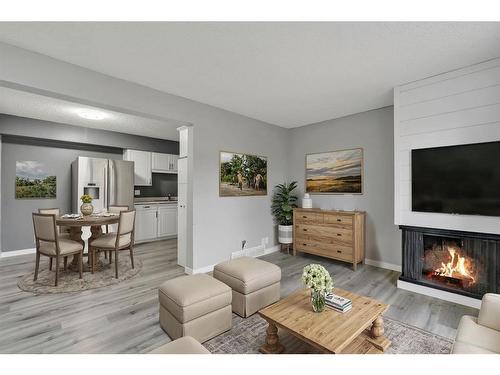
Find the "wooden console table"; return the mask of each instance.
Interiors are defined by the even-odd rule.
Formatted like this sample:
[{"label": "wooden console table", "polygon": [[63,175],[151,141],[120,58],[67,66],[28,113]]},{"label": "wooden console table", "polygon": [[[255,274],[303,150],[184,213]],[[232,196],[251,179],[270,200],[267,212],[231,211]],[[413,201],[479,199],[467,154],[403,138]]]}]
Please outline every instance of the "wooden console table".
[{"label": "wooden console table", "polygon": [[310,209],[296,208],[293,215],[294,239],[293,253],[295,256],[297,251],[322,256],[333,259],[351,263],[356,271],[357,264],[364,261],[365,251],[365,212],[359,211],[333,211],[317,209]]}]

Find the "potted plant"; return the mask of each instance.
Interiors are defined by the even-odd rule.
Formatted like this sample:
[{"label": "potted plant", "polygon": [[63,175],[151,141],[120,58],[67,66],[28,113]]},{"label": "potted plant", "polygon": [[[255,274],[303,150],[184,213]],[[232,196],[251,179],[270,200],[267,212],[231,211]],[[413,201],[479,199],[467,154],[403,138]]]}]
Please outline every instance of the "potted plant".
[{"label": "potted plant", "polygon": [[304,267],[302,277],[303,285],[311,289],[311,301],[313,312],[322,312],[325,307],[325,300],[326,294],[331,292],[333,285],[332,279],[329,273],[322,265],[316,264],[311,264]]},{"label": "potted plant", "polygon": [[91,195],[85,194],[80,197],[82,204],[80,207],[81,212],[84,216],[88,216],[92,214],[94,209],[93,205],[91,204],[92,202],[92,197],[90,196]]},{"label": "potted plant", "polygon": [[278,234],[280,244],[289,244],[293,243],[293,209],[297,207],[296,202],[298,198],[293,192],[297,186],[297,182],[295,181],[289,183],[280,184],[275,187],[275,191],[272,200],[272,212],[278,224],[279,233]]}]

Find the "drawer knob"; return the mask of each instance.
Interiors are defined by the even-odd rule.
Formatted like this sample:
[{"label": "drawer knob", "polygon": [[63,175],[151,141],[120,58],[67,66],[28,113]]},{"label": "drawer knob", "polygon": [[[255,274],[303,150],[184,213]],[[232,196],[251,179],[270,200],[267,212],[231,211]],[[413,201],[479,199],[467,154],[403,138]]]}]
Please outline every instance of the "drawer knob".
[{"label": "drawer knob", "polygon": [[302,216],[302,218],[307,218],[307,216]]},{"label": "drawer knob", "polygon": [[306,232],[307,232],[307,229],[304,228],[303,231]]},{"label": "drawer knob", "polygon": [[337,222],[341,222],[341,219],[337,218],[337,220],[336,218]]},{"label": "drawer knob", "polygon": [[307,244],[305,243],[303,243],[303,246],[307,246]]},{"label": "drawer knob", "polygon": [[337,249],[337,253],[342,253],[342,251],[338,250]]},{"label": "drawer knob", "polygon": [[342,234],[338,233],[337,232],[337,236],[342,236]]}]

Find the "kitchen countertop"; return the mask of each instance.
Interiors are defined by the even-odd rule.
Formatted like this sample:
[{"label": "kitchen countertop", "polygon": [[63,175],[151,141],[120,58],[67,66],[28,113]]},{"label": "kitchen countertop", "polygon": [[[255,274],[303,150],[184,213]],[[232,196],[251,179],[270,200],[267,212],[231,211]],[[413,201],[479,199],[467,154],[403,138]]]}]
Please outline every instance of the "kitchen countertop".
[{"label": "kitchen countertop", "polygon": [[169,200],[168,197],[144,197],[140,198],[135,198],[134,200],[134,204],[173,204],[177,205],[177,199],[175,198]]}]

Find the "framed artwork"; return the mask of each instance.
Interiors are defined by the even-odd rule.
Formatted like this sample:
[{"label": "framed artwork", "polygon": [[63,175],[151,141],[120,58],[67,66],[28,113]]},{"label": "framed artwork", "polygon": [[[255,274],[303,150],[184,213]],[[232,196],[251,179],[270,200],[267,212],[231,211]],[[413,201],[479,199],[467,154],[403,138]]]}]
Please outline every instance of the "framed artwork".
[{"label": "framed artwork", "polygon": [[263,196],[267,195],[267,158],[265,157],[247,154],[221,151],[220,156],[219,197],[250,196]]},{"label": "framed artwork", "polygon": [[357,148],[355,149],[342,150],[320,153],[310,154],[306,155],[306,192],[314,194],[363,194],[363,148]]},{"label": "framed artwork", "polygon": [[16,161],[16,176],[15,199],[52,199],[56,198],[56,176],[52,176],[47,173],[44,164],[36,161]]}]

